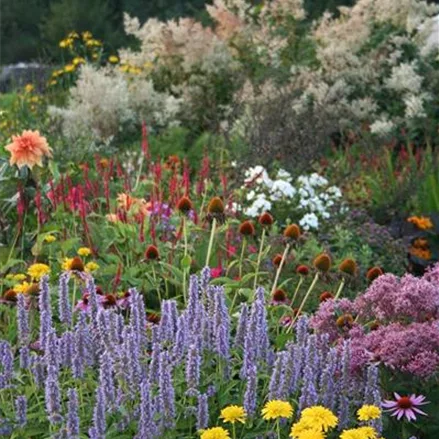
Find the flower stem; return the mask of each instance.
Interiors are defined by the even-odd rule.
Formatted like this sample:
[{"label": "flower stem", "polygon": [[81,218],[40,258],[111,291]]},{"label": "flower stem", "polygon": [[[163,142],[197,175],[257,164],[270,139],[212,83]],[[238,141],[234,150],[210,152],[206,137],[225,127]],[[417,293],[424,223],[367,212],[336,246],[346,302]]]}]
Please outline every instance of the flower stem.
[{"label": "flower stem", "polygon": [[339,297],[345,285],[345,278],[343,278],[338,289],[336,294],[334,298],[334,300],[337,300]]},{"label": "flower stem", "polygon": [[213,246],[213,244],[216,228],[216,218],[213,218],[211,226],[211,231],[208,249],[205,266],[209,267],[210,259]]},{"label": "flower stem", "polygon": [[293,307],[296,298],[300,289],[301,286],[304,280],[304,277],[302,276],[300,276],[300,278],[295,290],[292,300],[291,304]]},{"label": "flower stem", "polygon": [[279,418],[278,420],[277,418],[276,423],[277,435],[278,439],[281,439],[280,422]]},{"label": "flower stem", "polygon": [[247,242],[245,237],[244,237],[242,242],[242,246],[241,251],[239,263],[239,275],[240,281],[242,277],[242,273],[244,254]]},{"label": "flower stem", "polygon": [[[183,216],[183,227],[184,247],[184,258],[186,261],[186,257],[188,253],[188,248],[187,229],[187,225],[186,216]],[[187,269],[185,266],[183,269],[183,294],[184,304],[186,304],[186,293]]]},{"label": "flower stem", "polygon": [[254,288],[255,290],[257,286],[258,274],[261,261],[263,248],[265,239],[266,231],[266,229],[264,228],[262,233],[259,251],[258,253],[257,264],[255,274],[254,284]]},{"label": "flower stem", "polygon": [[278,267],[273,285],[271,292],[272,296],[276,290],[278,282],[280,275],[281,272],[286,259],[286,257],[290,248],[290,244],[287,244],[282,256],[282,258]]}]

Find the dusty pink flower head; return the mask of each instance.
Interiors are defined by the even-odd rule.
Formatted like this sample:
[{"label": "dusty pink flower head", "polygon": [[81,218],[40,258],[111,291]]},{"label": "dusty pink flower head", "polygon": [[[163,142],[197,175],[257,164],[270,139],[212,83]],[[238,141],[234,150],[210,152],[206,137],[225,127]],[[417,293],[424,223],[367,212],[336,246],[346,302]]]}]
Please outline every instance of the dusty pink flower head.
[{"label": "dusty pink flower head", "polygon": [[44,156],[52,157],[52,151],[47,142],[46,138],[40,135],[39,131],[24,130],[20,136],[12,136],[12,142],[4,148],[9,151],[11,155],[10,160],[10,164],[12,167],[15,163],[20,168],[27,166],[32,169],[34,165],[42,166],[42,160]]},{"label": "dusty pink flower head", "polygon": [[416,414],[428,415],[417,407],[430,403],[427,401],[425,401],[425,396],[412,394],[411,396],[401,396],[396,392],[394,393],[395,401],[384,400],[386,401],[382,404],[384,408],[388,409],[392,416],[394,416],[399,420],[405,416],[408,421],[416,421]]}]

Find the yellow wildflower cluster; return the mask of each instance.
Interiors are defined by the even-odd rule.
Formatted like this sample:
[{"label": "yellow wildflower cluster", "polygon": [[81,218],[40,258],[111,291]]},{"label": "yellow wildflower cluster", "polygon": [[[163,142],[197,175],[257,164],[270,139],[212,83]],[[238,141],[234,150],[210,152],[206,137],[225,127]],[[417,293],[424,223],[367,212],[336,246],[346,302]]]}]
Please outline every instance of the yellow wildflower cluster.
[{"label": "yellow wildflower cluster", "polygon": [[128,73],[136,75],[142,73],[142,68],[128,64],[123,64],[120,66],[120,70],[125,73]]},{"label": "yellow wildflower cluster", "polygon": [[87,247],[82,247],[78,249],[77,254],[80,256],[89,256],[91,253],[91,249]]},{"label": "yellow wildflower cluster", "polygon": [[55,242],[56,241],[56,237],[53,235],[49,234],[44,237],[44,241],[50,244],[51,243]]}]

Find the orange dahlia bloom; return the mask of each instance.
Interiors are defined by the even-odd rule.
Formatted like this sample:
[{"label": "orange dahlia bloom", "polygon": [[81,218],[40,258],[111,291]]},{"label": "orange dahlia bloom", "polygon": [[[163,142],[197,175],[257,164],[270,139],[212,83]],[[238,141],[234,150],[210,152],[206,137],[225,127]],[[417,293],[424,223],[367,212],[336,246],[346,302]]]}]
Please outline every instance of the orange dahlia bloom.
[{"label": "orange dahlia bloom", "polygon": [[20,136],[12,136],[12,143],[6,146],[5,149],[11,153],[10,162],[11,167],[15,164],[20,168],[27,166],[32,169],[34,165],[42,166],[42,160],[44,156],[52,157],[52,150],[49,146],[45,137],[41,136],[39,131],[24,130]]}]

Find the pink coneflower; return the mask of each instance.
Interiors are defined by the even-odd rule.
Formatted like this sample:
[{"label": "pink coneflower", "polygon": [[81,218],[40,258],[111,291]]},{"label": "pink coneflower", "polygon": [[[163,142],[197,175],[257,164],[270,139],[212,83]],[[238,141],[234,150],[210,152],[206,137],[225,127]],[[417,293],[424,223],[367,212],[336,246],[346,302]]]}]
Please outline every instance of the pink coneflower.
[{"label": "pink coneflower", "polygon": [[390,412],[392,416],[396,416],[399,421],[404,415],[408,421],[416,421],[416,413],[423,415],[428,415],[417,407],[423,405],[430,403],[427,401],[425,401],[425,396],[412,394],[411,396],[401,396],[396,392],[394,393],[395,401],[385,400],[382,406]]}]

